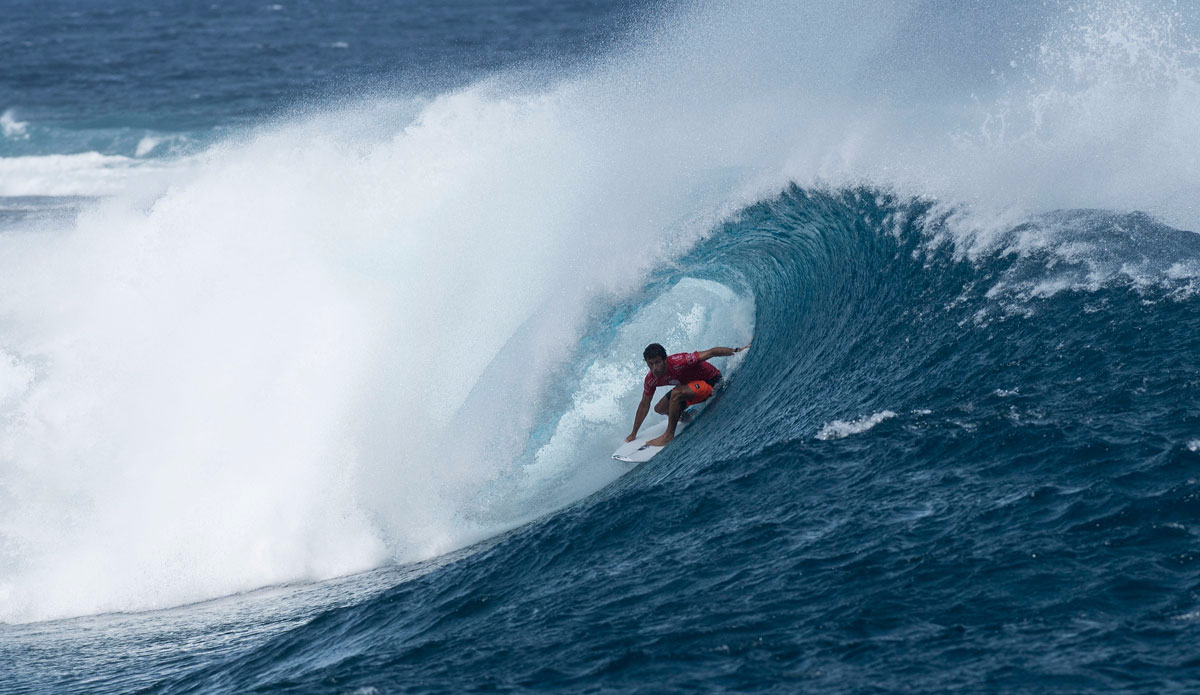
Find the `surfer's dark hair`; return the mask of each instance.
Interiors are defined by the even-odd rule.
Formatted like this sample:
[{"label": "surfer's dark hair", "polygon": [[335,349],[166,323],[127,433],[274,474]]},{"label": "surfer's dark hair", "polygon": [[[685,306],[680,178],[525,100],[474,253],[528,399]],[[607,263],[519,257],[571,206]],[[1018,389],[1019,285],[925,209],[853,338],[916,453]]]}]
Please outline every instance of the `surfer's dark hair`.
[{"label": "surfer's dark hair", "polygon": [[653,343],[646,347],[643,353],[644,360],[648,360],[653,357],[664,358],[664,360],[667,356],[665,348],[661,345],[657,343]]}]

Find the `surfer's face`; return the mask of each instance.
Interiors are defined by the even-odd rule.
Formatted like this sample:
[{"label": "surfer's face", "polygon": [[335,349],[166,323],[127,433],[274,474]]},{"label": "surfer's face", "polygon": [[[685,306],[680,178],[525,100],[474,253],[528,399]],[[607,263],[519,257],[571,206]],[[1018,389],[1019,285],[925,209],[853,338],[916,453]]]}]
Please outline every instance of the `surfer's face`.
[{"label": "surfer's face", "polygon": [[659,357],[652,357],[645,360],[651,372],[656,376],[661,376],[667,372],[667,363],[665,358]]}]

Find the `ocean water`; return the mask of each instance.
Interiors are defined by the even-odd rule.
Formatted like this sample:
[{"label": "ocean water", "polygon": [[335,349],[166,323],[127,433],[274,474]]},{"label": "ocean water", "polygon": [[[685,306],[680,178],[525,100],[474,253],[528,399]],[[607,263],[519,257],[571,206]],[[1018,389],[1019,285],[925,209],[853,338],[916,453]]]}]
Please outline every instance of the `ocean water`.
[{"label": "ocean water", "polygon": [[[1200,688],[1200,259],[1200,7],[1168,1],[1013,2],[990,8],[951,2],[623,2],[281,3],[13,2],[0,27],[0,268],[0,693],[461,693],[465,692],[1190,693]],[[753,342],[748,352],[714,361],[728,376],[725,388],[667,450],[640,467],[609,459],[633,421],[649,341],[680,351]]]}]

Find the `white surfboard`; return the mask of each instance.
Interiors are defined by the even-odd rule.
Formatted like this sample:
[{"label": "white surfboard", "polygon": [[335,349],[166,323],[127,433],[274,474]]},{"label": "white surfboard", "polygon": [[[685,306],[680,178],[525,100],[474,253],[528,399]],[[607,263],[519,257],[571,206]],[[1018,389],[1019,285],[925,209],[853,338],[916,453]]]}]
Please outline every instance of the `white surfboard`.
[{"label": "white surfboard", "polygon": [[[643,430],[634,441],[622,444],[612,455],[613,459],[624,462],[639,463],[647,461],[662,451],[665,447],[647,445],[646,442],[666,432],[667,421],[665,417],[661,422]],[[675,436],[677,437],[688,424],[680,420],[676,427]]]}]

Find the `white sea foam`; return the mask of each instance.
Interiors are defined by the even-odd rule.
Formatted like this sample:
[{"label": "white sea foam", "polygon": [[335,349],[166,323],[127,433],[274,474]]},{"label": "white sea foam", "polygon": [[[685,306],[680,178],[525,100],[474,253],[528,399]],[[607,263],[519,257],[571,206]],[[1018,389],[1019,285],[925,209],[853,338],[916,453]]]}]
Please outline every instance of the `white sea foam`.
[{"label": "white sea foam", "polygon": [[162,142],[162,138],[148,135],[142,138],[136,147],[135,154],[136,157],[144,157],[158,147]]},{"label": "white sea foam", "polygon": [[7,109],[0,116],[0,132],[6,138],[17,140],[18,139],[28,139],[28,122],[19,121],[17,120],[13,109]]},{"label": "white sea foam", "polygon": [[885,420],[896,417],[896,412],[885,410],[874,414],[851,421],[835,420],[823,426],[816,436],[817,440],[828,440],[841,439],[868,431]]},{"label": "white sea foam", "polygon": [[[0,236],[0,300],[5,350],[23,364],[40,364],[37,376],[0,415],[0,478],[13,504],[0,505],[0,529],[8,549],[0,565],[0,621],[175,605],[274,583],[346,574],[385,562],[418,560],[456,549],[593,490],[612,476],[591,476],[595,459],[545,452],[529,476],[519,470],[530,425],[539,421],[547,381],[571,352],[593,304],[639,288],[649,269],[687,248],[725,212],[752,198],[738,173],[713,175],[708,151],[675,136],[678,121],[654,121],[658,86],[636,87],[607,73],[589,84],[567,83],[542,93],[484,83],[422,103],[370,104],[266,130],[247,142],[219,147],[190,163],[157,199],[123,193],[83,214],[69,233],[34,230]],[[660,316],[652,333],[628,338],[648,342],[677,330],[703,337],[714,316],[748,320],[693,301],[681,317]],[[523,478],[531,484],[512,491],[528,504],[485,503],[499,481]],[[25,173],[55,160],[9,163]],[[594,431],[584,438],[591,444],[621,433]],[[639,369],[641,345],[625,358]]]},{"label": "white sea foam", "polygon": [[21,398],[34,379],[34,371],[29,365],[21,363],[15,358],[0,351],[0,408]]},{"label": "white sea foam", "polygon": [[118,155],[104,155],[94,151],[80,154],[8,157],[0,157],[0,196],[105,196],[128,190],[136,181],[160,178],[165,168],[172,165],[162,162],[148,162]]}]

